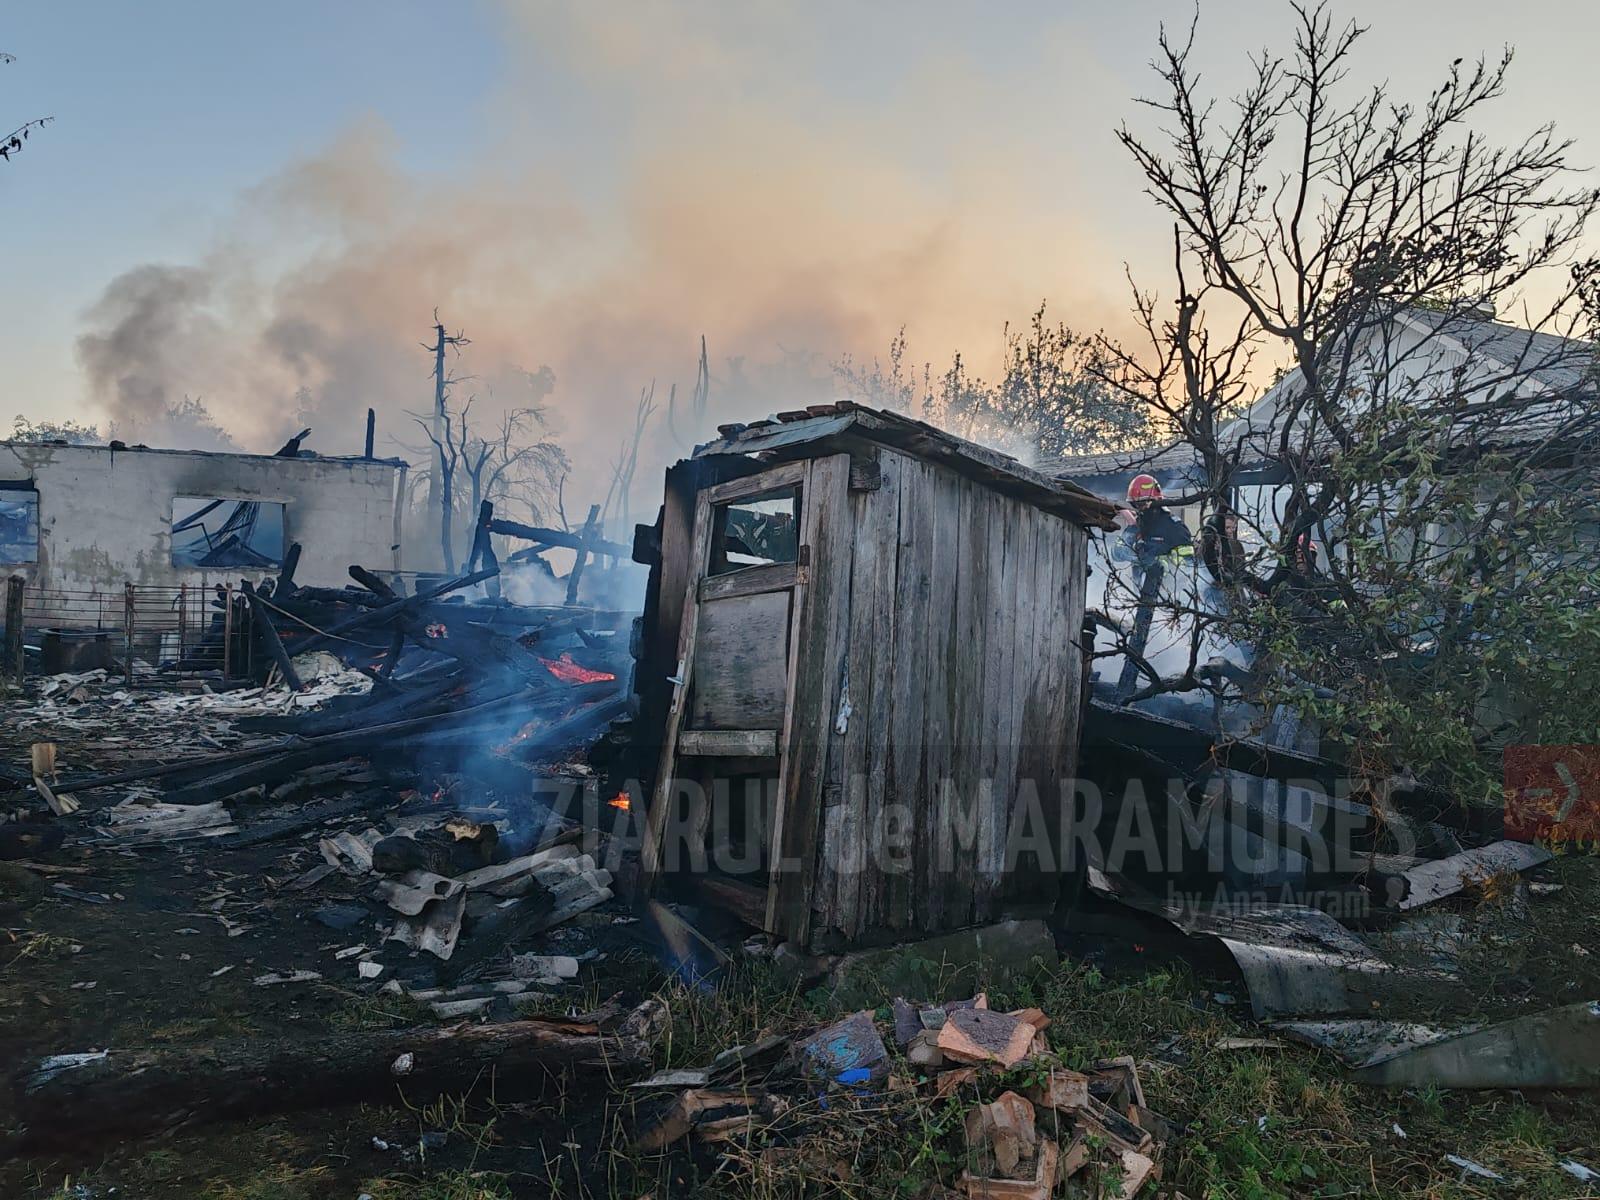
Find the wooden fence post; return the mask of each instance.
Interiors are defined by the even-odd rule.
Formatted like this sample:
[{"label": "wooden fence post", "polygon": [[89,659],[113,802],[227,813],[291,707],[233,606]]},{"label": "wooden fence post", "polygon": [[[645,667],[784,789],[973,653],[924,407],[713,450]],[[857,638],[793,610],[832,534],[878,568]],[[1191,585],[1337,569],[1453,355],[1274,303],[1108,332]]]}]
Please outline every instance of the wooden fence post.
[{"label": "wooden fence post", "polygon": [[224,682],[232,677],[232,646],[234,634],[233,627],[233,589],[230,582],[223,590],[223,626],[224,632],[223,641],[222,676]]},{"label": "wooden fence post", "polygon": [[136,594],[134,585],[130,582],[125,584],[124,597],[124,645],[126,682],[131,686],[134,680],[133,653],[136,618]]},{"label": "wooden fence post", "polygon": [[178,591],[178,613],[177,620],[178,648],[176,660],[177,666],[180,670],[187,657],[187,607],[188,593],[186,584],[180,584]]},{"label": "wooden fence post", "polygon": [[23,680],[25,672],[24,611],[24,578],[20,575],[12,575],[7,582],[5,609],[5,650],[3,670],[12,674],[19,685]]}]

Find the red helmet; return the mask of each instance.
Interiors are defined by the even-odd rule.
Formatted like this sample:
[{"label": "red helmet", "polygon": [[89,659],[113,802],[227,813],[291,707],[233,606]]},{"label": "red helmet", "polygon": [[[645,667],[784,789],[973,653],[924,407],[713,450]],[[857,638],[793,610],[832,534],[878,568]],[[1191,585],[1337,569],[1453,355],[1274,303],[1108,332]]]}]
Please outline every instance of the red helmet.
[{"label": "red helmet", "polygon": [[1132,502],[1143,500],[1159,500],[1163,498],[1162,488],[1157,480],[1151,474],[1138,474],[1130,482],[1127,489],[1127,501]]}]

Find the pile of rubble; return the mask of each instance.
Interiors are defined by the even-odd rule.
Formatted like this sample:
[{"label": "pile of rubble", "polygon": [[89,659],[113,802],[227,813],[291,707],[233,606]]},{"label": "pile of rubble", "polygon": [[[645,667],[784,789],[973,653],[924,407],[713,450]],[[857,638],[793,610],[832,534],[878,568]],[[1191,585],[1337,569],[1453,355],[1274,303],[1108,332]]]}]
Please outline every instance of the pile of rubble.
[{"label": "pile of rubble", "polygon": [[1051,1049],[1047,1032],[1051,1022],[1039,1009],[995,1012],[982,995],[937,1006],[894,1000],[892,1053],[870,1011],[861,1011],[797,1040],[773,1036],[722,1052],[705,1068],[663,1071],[632,1086],[639,1095],[633,1147],[640,1152],[662,1152],[684,1142],[726,1157],[776,1170],[790,1164],[810,1175],[847,1179],[856,1168],[830,1151],[830,1120],[867,1107],[892,1113],[923,1104],[962,1112],[946,1161],[960,1165],[942,1181],[960,1197],[1040,1200],[1091,1181],[1109,1193],[1131,1198],[1160,1176],[1160,1159],[1176,1128],[1148,1107],[1135,1062],[1130,1056],[1096,1062],[1083,1071],[1069,1069]]},{"label": "pile of rubble", "polygon": [[[274,858],[231,859],[259,881],[231,885],[217,917],[243,929],[242,909],[261,906],[261,891],[305,898],[313,921],[353,936],[333,957],[364,988],[402,988],[446,1017],[477,1013],[498,1001],[502,1018],[578,972],[574,954],[530,954],[530,940],[613,898],[611,874],[597,863],[598,838],[581,845],[574,795],[596,786],[578,751],[627,710],[627,641],[620,616],[577,607],[526,607],[467,591],[495,578],[493,566],[422,588],[409,596],[360,566],[350,568],[359,588],[297,588],[290,564],[279,578],[218,595],[208,638],[251,638],[262,671],[257,683],[202,679],[140,669],[141,682],[165,681],[166,689],[134,688],[104,670],[40,680],[16,711],[6,756],[32,765],[8,768],[0,788],[0,855],[46,873],[68,869],[39,861],[66,847],[140,856],[201,844],[216,852],[263,849]],[[302,962],[259,973],[262,987],[322,978],[323,964]],[[108,904],[86,867],[68,883],[51,885],[63,897]]]},{"label": "pile of rubble", "polygon": [[526,765],[540,755],[547,760],[587,740],[627,709],[619,674],[631,660],[613,622],[588,609],[527,608],[496,601],[465,602],[452,595],[494,576],[493,570],[475,572],[405,596],[360,566],[350,569],[363,588],[297,589],[288,575],[216,602],[221,608],[246,604],[254,620],[218,611],[207,637],[238,637],[243,629],[261,644],[260,662],[272,665],[260,687],[163,695],[112,689],[104,671],[46,679],[17,715],[17,730],[50,730],[52,739],[67,736],[75,760],[116,754],[126,769],[65,779],[8,769],[15,796],[65,794],[93,808],[86,794],[159,781],[165,805],[191,805],[258,800],[301,773],[352,758],[391,753],[411,762],[424,750],[465,755],[493,749]]},{"label": "pile of rubble", "polygon": [[[498,851],[500,835],[496,824],[453,815],[442,820],[394,820],[395,831],[385,835],[375,828],[319,839],[322,861],[289,886],[310,888],[337,870],[358,883],[366,904],[326,904],[312,915],[324,925],[349,932],[368,925],[375,934],[375,946],[357,943],[336,951],[335,960],[353,959],[360,980],[376,979],[417,952],[431,956],[458,986],[435,987],[439,969],[410,970],[382,986],[429,1005],[439,1017],[456,1018],[480,1013],[502,999],[513,1013],[532,1003],[544,1008],[545,991],[577,976],[579,963],[575,956],[513,953],[513,948],[612,898],[611,875],[579,847],[580,828],[563,825],[531,852],[508,857]],[[470,944],[458,954],[463,928],[472,929]]]}]

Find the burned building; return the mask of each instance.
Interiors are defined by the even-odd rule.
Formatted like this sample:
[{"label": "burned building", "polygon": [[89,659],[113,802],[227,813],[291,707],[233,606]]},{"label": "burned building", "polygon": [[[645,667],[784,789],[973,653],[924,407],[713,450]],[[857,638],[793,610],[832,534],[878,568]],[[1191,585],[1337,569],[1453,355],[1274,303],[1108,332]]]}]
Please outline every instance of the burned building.
[{"label": "burned building", "polygon": [[0,575],[23,575],[32,594],[120,593],[126,583],[149,587],[201,586],[276,573],[293,542],[304,546],[297,577],[306,584],[340,584],[351,562],[376,563],[399,569],[405,463],[391,458],[318,456],[305,453],[266,455],[40,443],[0,442]]},{"label": "burned building", "polygon": [[[1024,909],[1049,909],[1060,886],[1053,864],[1013,851],[1007,836],[1036,817],[1047,840],[1059,824],[1062,787],[1075,777],[1086,665],[1081,638],[1089,529],[1109,527],[1112,508],[1080,489],[1045,478],[1015,460],[898,414],[839,404],[780,415],[777,420],[735,427],[668,473],[666,503],[650,549],[655,563],[646,610],[640,680],[643,726],[661,729],[661,749],[643,854],[647,884],[665,875],[733,906],[773,934],[823,945],[958,928]],[[725,856],[750,864],[743,874],[716,869]],[[754,786],[767,804],[741,804]]]}]

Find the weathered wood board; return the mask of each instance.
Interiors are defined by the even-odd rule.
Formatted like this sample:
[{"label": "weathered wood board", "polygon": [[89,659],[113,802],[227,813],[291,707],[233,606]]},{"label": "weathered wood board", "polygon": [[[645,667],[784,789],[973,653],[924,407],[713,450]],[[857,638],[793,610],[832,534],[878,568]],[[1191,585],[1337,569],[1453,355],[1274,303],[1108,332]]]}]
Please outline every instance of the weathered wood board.
[{"label": "weathered wood board", "polygon": [[1081,527],[939,465],[883,449],[877,490],[850,493],[854,548],[849,579],[842,687],[848,692],[850,715],[842,730],[830,730],[817,885],[811,902],[814,939],[848,942],[898,932],[930,932],[993,919],[1014,902],[1043,906],[1053,901],[1063,819],[1075,765],[1082,659],[1077,633],[1082,621],[1087,536]]},{"label": "weathered wood board", "polygon": [[789,590],[699,601],[699,630],[695,647],[694,684],[688,727],[707,730],[776,729],[782,725],[787,691],[787,655],[791,599]]}]

